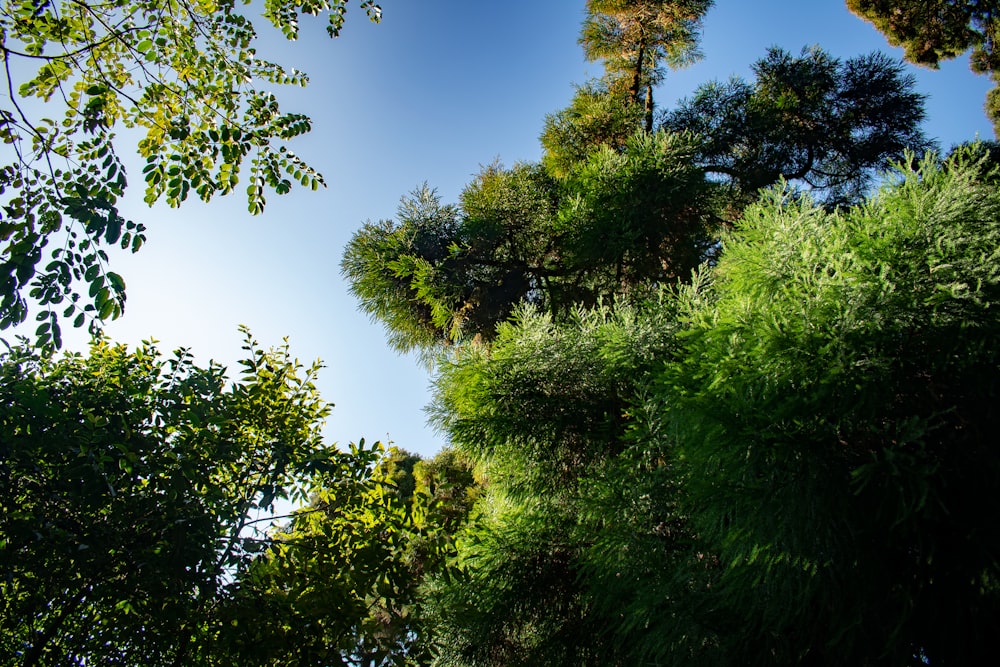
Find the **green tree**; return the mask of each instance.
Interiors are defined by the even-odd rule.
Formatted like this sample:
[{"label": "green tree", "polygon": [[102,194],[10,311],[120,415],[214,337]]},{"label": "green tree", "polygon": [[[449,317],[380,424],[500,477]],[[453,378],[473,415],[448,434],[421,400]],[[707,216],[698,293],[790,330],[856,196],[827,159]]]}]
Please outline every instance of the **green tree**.
[{"label": "green tree", "polygon": [[628,139],[643,126],[643,110],[640,104],[613,96],[605,81],[592,81],[578,88],[568,107],[546,117],[540,140],[544,151],[542,163],[547,172],[559,178],[567,176],[575,166],[587,159],[590,154],[604,146],[617,150],[623,149]]},{"label": "green tree", "polygon": [[463,190],[460,207],[443,205],[433,192],[424,188],[400,205],[398,220],[367,224],[356,233],[346,248],[341,268],[364,310],[387,326],[391,343],[400,350],[433,349],[440,344],[492,340],[498,324],[509,318],[518,305],[526,301],[554,314],[566,314],[577,304],[591,305],[652,283],[668,283],[688,279],[711,245],[715,191],[693,160],[698,145],[691,136],[667,133],[648,134],[641,131],[629,137],[619,152],[602,146],[563,178],[552,177],[541,165],[521,164],[507,170],[497,165],[486,168]]},{"label": "green tree", "polygon": [[759,190],[786,179],[802,186],[831,205],[860,202],[874,177],[905,156],[907,150],[921,152],[932,147],[919,128],[924,117],[923,96],[914,91],[914,78],[903,73],[902,66],[877,53],[841,61],[814,46],[797,57],[775,47],[752,67],[756,78],[751,82],[738,78],[702,85],[691,98],[664,113],[661,127],[674,131],[692,131],[703,138],[696,161],[708,172],[728,183],[731,190],[731,217],[757,198]]},{"label": "green tree", "polygon": [[652,131],[654,103],[652,89],[662,81],[664,74],[662,66],[679,67],[690,63],[698,57],[697,43],[702,18],[713,4],[712,0],[587,0],[587,15],[582,28],[580,42],[588,60],[603,60],[610,89],[617,98],[628,102],[642,104],[646,131]]},{"label": "green tree", "polygon": [[289,525],[272,534],[269,549],[244,570],[217,612],[218,630],[207,653],[221,664],[258,665],[262,666],[293,665],[379,667],[417,665],[425,655],[412,623],[414,594],[419,581],[414,578],[407,555],[417,532],[409,500],[401,498],[396,483],[401,479],[396,452],[385,453],[380,443],[368,449],[362,441],[316,480],[310,504],[294,513]]},{"label": "green tree", "polygon": [[[653,613],[644,618],[627,641],[622,626],[636,622],[634,599],[664,595],[664,574],[680,543],[678,534],[653,527],[677,520],[663,496],[671,496],[659,483],[666,476],[655,465],[658,455],[634,446],[628,433],[642,420],[635,411],[643,385],[675,349],[677,324],[669,308],[644,310],[625,306],[579,311],[560,324],[547,314],[524,309],[513,323],[502,324],[492,346],[467,351],[442,365],[432,414],[457,448],[475,461],[486,483],[470,523],[459,536],[456,572],[431,579],[426,600],[428,623],[442,665],[639,665],[653,635],[642,631],[642,621],[655,622]],[[680,633],[680,624],[664,619],[658,627]]]},{"label": "green tree", "polygon": [[[256,57],[254,26],[235,0],[200,0],[169,3],[158,0],[113,0],[106,2],[5,0],[0,6],[0,40],[5,88],[11,95],[0,111],[0,139],[10,150],[11,159],[0,167],[0,330],[25,322],[33,305],[38,308],[37,343],[61,346],[61,320],[70,319],[76,327],[120,316],[125,304],[125,280],[109,269],[109,249],[138,250],[146,238],[144,225],[122,218],[117,203],[128,183],[113,131],[121,126],[142,132],[137,148],[144,161],[145,200],[178,206],[192,193],[204,200],[233,191],[244,177],[250,213],[259,213],[265,205],[265,187],[283,195],[296,182],[316,190],[323,178],[281,143],[311,130],[308,116],[281,111],[277,97],[260,87],[260,83],[306,85],[307,75]],[[329,35],[337,36],[345,20],[346,0],[267,0],[263,17],[290,39],[297,38],[299,15],[327,13]],[[360,2],[376,22],[382,10],[371,0]],[[48,104],[56,113],[44,114]]]},{"label": "green tree", "polygon": [[233,580],[271,539],[253,527],[263,525],[258,515],[271,511],[275,500],[303,500],[306,480],[319,472],[358,465],[322,444],[319,430],[329,408],[313,386],[317,366],[305,368],[290,359],[287,346],[265,352],[247,334],[241,377],[228,388],[224,368],[214,364],[199,369],[185,349],[166,360],[151,342],[131,351],[102,339],[94,343],[88,356],[69,354],[58,358],[23,347],[10,348],[0,361],[0,656],[4,665],[125,664],[202,664],[204,640],[212,634],[215,614]]},{"label": "green tree", "polygon": [[457,447],[474,459],[488,482],[470,523],[458,539],[457,575],[432,578],[425,603],[442,665],[817,664],[988,664],[992,656],[991,630],[1000,618],[999,543],[987,519],[999,509],[992,489],[1000,464],[992,443],[998,382],[1000,202],[984,150],[965,150],[941,164],[931,155],[916,168],[904,167],[863,205],[834,212],[787,191],[777,191],[749,209],[724,241],[718,265],[704,269],[695,282],[646,305],[584,310],[558,323],[545,313],[520,311],[489,346],[466,350],[441,366],[432,415]]},{"label": "green tree", "polygon": [[[403,351],[471,341],[488,342],[520,303],[528,302],[557,315],[618,296],[690,280],[692,270],[715,254],[720,227],[737,219],[762,189],[786,179],[831,207],[859,202],[878,174],[911,150],[922,151],[932,146],[920,129],[924,102],[898,64],[878,54],[842,61],[812,47],[797,58],[776,48],[754,66],[756,80],[703,85],[693,99],[663,113],[655,133],[643,127],[640,104],[603,81],[580,87],[569,108],[548,117],[541,139],[546,152],[539,164],[519,164],[508,170],[497,164],[484,169],[461,195],[460,206],[446,206],[426,186],[401,204],[397,221],[367,222],[349,243],[340,266],[363,310],[385,325],[392,345]],[[614,14],[616,21],[661,20],[624,2],[634,14]],[[653,3],[663,11],[681,11],[675,3]]]},{"label": "green tree", "polygon": [[1000,619],[1000,544],[988,518],[1000,511],[993,487],[1000,468],[995,442],[1000,328],[996,304],[1000,294],[1000,197],[995,186],[996,170],[965,150],[940,166],[931,155],[915,170],[902,170],[865,204],[836,215],[776,192],[748,211],[725,246],[716,270],[681,299],[681,317],[690,324],[682,354],[659,379],[655,396],[684,484],[681,505],[702,552],[717,558],[716,579],[700,595],[707,618],[724,639],[730,659],[741,664],[989,664],[994,656],[993,630]]},{"label": "green tree", "polygon": [[1000,138],[1000,54],[995,52],[1000,22],[1000,5],[994,0],[971,2],[956,2],[941,0],[847,0],[847,7],[858,16],[870,22],[887,37],[890,43],[905,48],[905,58],[910,62],[936,68],[942,60],[948,60],[971,50],[970,65],[974,72],[989,75],[996,85],[987,95],[985,110],[994,125],[995,134]]}]

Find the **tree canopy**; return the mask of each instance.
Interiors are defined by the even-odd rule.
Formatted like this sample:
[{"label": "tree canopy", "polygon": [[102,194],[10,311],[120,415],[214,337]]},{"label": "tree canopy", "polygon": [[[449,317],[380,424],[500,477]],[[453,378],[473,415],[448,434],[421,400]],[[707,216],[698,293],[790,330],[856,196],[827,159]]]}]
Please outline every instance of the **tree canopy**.
[{"label": "tree canopy", "polygon": [[847,5],[851,11],[870,22],[887,37],[890,43],[904,48],[906,59],[911,62],[936,68],[942,60],[948,60],[971,50],[970,65],[974,72],[989,75],[996,85],[988,94],[985,106],[986,113],[993,122],[995,133],[1000,137],[1000,55],[995,52],[1000,21],[1000,5],[994,0],[971,2],[953,2],[946,0],[847,0]]},{"label": "tree canopy", "polygon": [[[692,665],[978,665],[994,661],[993,631],[1000,622],[1000,538],[996,536],[1000,375],[1000,152],[995,144],[970,143],[939,156],[920,130],[923,100],[899,65],[877,54],[839,61],[815,46],[796,56],[774,48],[753,67],[754,79],[707,84],[672,109],[654,109],[651,91],[669,67],[696,56],[701,18],[711,2],[589,1],[582,45],[606,64],[606,76],[581,86],[569,107],[546,118],[540,162],[484,166],[451,205],[426,185],[402,199],[395,219],[364,223],[345,249],[341,267],[364,311],[382,323],[397,350],[419,350],[435,363],[429,417],[449,444],[429,461],[394,447],[324,444],[320,428],[330,409],[315,389],[317,369],[292,359],[287,345],[266,351],[245,333],[245,360],[234,380],[216,363],[200,368],[186,349],[165,358],[151,341],[132,350],[97,337],[88,354],[57,354],[57,320],[45,314],[38,347],[25,340],[0,355],[0,665],[285,665],[371,667],[456,667]],[[184,19],[146,9],[142,24],[111,23],[123,37],[46,55],[87,5],[17,5],[18,25],[45,24],[37,54],[44,67],[94,60],[94,77],[75,90],[77,74],[50,75],[53,98],[64,85],[93,108],[67,100],[72,151],[90,141],[103,170],[59,172],[121,190],[109,128],[116,122],[158,130],[138,109],[171,66],[176,85],[201,85],[155,41],[173,22],[222,20],[224,35],[251,35],[230,5],[177,6]],[[222,193],[221,174],[251,160],[251,208],[273,169],[298,177],[268,142],[284,138],[278,107],[240,100],[259,134],[191,113],[146,156],[152,198]],[[79,240],[67,253],[104,309],[121,278],[107,271],[97,242],[63,226],[59,206],[105,206],[99,235],[103,246],[143,237],[140,225],[114,227],[114,202],[100,194],[7,205],[11,241],[28,222]],[[37,124],[13,114],[6,129],[35,132],[34,158],[18,158],[18,186],[54,193]],[[297,14],[330,10],[333,35],[343,19],[343,4],[268,4],[264,15],[294,37]],[[123,43],[146,64],[104,71]],[[38,260],[14,265],[10,290],[30,279]],[[296,505],[276,518],[275,503]]]},{"label": "tree canopy", "polygon": [[590,3],[583,44],[608,62],[608,76],[581,86],[568,108],[547,117],[540,164],[490,165],[469,184],[456,205],[445,205],[426,187],[404,202],[397,220],[366,224],[350,242],[342,266],[365,310],[384,324],[399,349],[452,347],[438,358],[431,416],[453,446],[474,462],[483,490],[455,542],[454,568],[431,575],[423,586],[421,624],[439,665],[830,664],[978,664],[987,660],[998,609],[997,546],[976,506],[996,514],[989,483],[999,472],[988,438],[996,424],[987,406],[997,393],[996,256],[999,246],[995,163],[989,146],[965,147],[942,159],[921,131],[923,100],[900,65],[877,53],[841,61],[814,46],[795,56],[775,48],[754,66],[755,79],[708,84],[649,123],[644,99],[622,82],[635,72],[650,86],[659,62],[617,59],[627,13],[648,3],[617,3],[613,22],[603,3]]},{"label": "tree canopy", "polygon": [[664,75],[663,64],[676,68],[693,62],[699,55],[697,47],[702,18],[712,5],[712,0],[587,0],[587,14],[581,32],[580,42],[588,60],[601,60],[605,68],[607,81],[620,100],[643,104],[646,131],[652,129],[654,103],[652,89],[662,81]]},{"label": "tree canopy", "polygon": [[839,61],[815,46],[796,57],[776,47],[753,65],[754,82],[738,78],[701,85],[691,97],[663,114],[662,128],[695,132],[703,139],[697,161],[708,172],[727,180],[737,204],[755,201],[759,190],[783,180],[797,182],[831,205],[860,201],[876,175],[892,162],[904,160],[907,150],[921,153],[932,146],[919,127],[924,117],[923,97],[914,91],[914,77],[904,74],[902,65],[879,53]]},{"label": "tree canopy", "polygon": [[[391,462],[380,446],[351,445],[345,452],[324,443],[319,431],[330,407],[318,396],[314,383],[317,366],[305,368],[290,358],[287,347],[264,351],[248,335],[241,377],[229,387],[222,366],[197,367],[186,349],[166,359],[151,342],[133,350],[99,339],[88,355],[68,354],[58,359],[24,346],[9,350],[0,361],[0,665],[107,665],[312,665],[353,664],[358,655],[382,656],[377,664],[403,665],[420,651],[407,625],[421,567],[434,567],[451,543],[440,527],[464,515],[460,499],[444,502],[457,483],[464,490],[472,482],[454,474],[464,468],[442,459],[402,496],[393,482]],[[291,515],[291,522],[276,528],[275,505],[293,507],[311,501]],[[452,518],[436,521],[439,510]]]},{"label": "tree canopy", "polygon": [[[177,207],[192,194],[203,200],[233,192],[244,181],[250,213],[263,211],[266,190],[287,194],[295,183],[315,189],[324,183],[321,175],[284,146],[285,142],[310,130],[312,121],[304,114],[283,112],[276,96],[260,84],[306,85],[308,75],[256,56],[254,25],[235,0],[168,3],[158,0],[31,2],[5,0],[0,7],[0,44],[7,101],[0,111],[0,140],[12,150],[0,168],[0,330],[24,322],[32,312],[38,317],[37,342],[61,346],[61,321],[70,320],[77,327],[119,317],[125,305],[125,280],[109,266],[111,249],[138,251],[146,238],[145,224],[123,218],[117,206],[128,182],[114,130],[121,127],[139,131],[138,153],[145,162],[142,173],[147,204],[162,200]],[[338,36],[345,20],[346,0],[267,1],[262,16],[290,40],[298,37],[300,15],[326,14],[329,36]],[[376,22],[382,10],[371,0],[362,0],[361,5]]]},{"label": "tree canopy", "polygon": [[604,146],[593,152],[564,179],[553,178],[541,165],[521,164],[508,169],[498,165],[486,168],[463,190],[461,207],[443,205],[433,192],[425,187],[402,201],[397,220],[365,223],[346,248],[341,267],[364,310],[385,324],[392,344],[403,351],[465,341],[493,339],[497,325],[507,319],[521,302],[533,303],[554,313],[567,313],[576,303],[590,304],[650,284],[685,280],[705,256],[712,239],[714,187],[693,161],[698,144],[690,134],[631,134],[619,151]]},{"label": "tree canopy", "polygon": [[544,313],[522,310],[489,347],[457,356],[440,369],[434,415],[455,445],[479,462],[488,481],[478,519],[459,542],[459,566],[468,573],[430,589],[444,660],[448,665],[824,664],[984,664],[992,653],[991,632],[1000,611],[996,541],[983,517],[998,512],[992,488],[1000,461],[990,443],[996,419],[987,407],[998,393],[996,257],[1000,249],[1000,205],[989,166],[966,151],[942,166],[931,156],[913,170],[904,169],[864,204],[837,213],[779,190],[750,208],[724,240],[719,262],[690,285],[644,305],[584,310],[560,324]]},{"label": "tree canopy", "polygon": [[602,80],[580,87],[569,108],[547,117],[542,137],[545,154],[539,163],[486,167],[463,191],[458,205],[445,205],[426,185],[402,202],[397,219],[365,223],[343,252],[342,271],[365,312],[385,324],[391,344],[401,350],[429,350],[464,341],[488,341],[521,303],[532,303],[556,315],[648,288],[689,281],[698,264],[713,260],[721,230],[738,218],[760,191],[785,179],[831,207],[860,202],[878,173],[911,151],[921,152],[932,146],[920,129],[924,102],[898,64],[877,53],[843,62],[814,47],[796,57],[775,48],[754,66],[756,82],[707,83],[675,108],[660,111],[658,124],[648,130],[641,106]]}]

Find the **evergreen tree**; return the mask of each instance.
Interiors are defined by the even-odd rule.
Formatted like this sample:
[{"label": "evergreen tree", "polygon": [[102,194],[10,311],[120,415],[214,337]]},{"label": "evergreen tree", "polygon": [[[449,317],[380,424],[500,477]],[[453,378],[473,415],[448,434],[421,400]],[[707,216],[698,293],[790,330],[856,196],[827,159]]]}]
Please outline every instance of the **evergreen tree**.
[{"label": "evergreen tree", "polygon": [[696,160],[705,170],[729,184],[731,216],[756,199],[760,190],[785,179],[804,187],[831,206],[859,202],[875,176],[904,158],[907,150],[921,152],[932,147],[919,128],[924,116],[923,97],[914,91],[914,78],[904,74],[901,65],[878,53],[842,61],[813,46],[797,57],[775,48],[753,66],[755,81],[733,78],[724,83],[714,82],[701,86],[692,97],[664,113],[661,127],[670,130],[696,132],[703,140]]},{"label": "evergreen tree", "polygon": [[989,75],[996,85],[987,95],[985,111],[994,124],[995,133],[1000,137],[1000,54],[995,52],[1000,29],[1000,4],[995,0],[979,0],[975,2],[955,2],[948,0],[847,0],[847,7],[858,16],[869,21],[888,38],[890,43],[905,48],[905,58],[911,62],[936,68],[941,60],[948,60],[971,50],[970,65],[974,72]]},{"label": "evergreen tree", "polygon": [[747,212],[725,244],[717,269],[680,300],[681,316],[690,326],[683,350],[655,385],[665,430],[684,481],[679,500],[701,551],[718,559],[715,581],[701,596],[710,621],[728,644],[729,662],[743,664],[909,664],[954,665],[989,664],[993,658],[993,629],[1000,620],[999,543],[988,518],[1000,512],[993,486],[1000,469],[995,440],[997,413],[990,408],[1000,391],[1000,324],[995,311],[1000,292],[1000,197],[995,186],[996,172],[964,151],[940,166],[932,155],[888,182],[864,205],[836,214],[776,192]]},{"label": "evergreen tree", "polygon": [[493,339],[498,323],[506,321],[522,301],[556,314],[565,314],[578,304],[591,304],[653,284],[686,280],[711,247],[713,188],[693,161],[698,146],[689,135],[639,133],[627,139],[619,152],[602,145],[561,180],[550,176],[541,165],[521,164],[508,169],[495,165],[484,169],[462,193],[460,207],[443,205],[433,192],[425,188],[401,203],[398,220],[366,224],[349,242],[341,266],[364,310],[385,324],[392,344],[400,350],[433,350],[437,345]]},{"label": "evergreen tree", "polygon": [[653,88],[661,82],[664,74],[662,66],[678,67],[688,64],[698,57],[697,44],[701,20],[712,4],[712,0],[587,0],[588,15],[583,25],[580,41],[587,59],[603,61],[610,89],[618,98],[643,105],[646,132],[652,130],[654,104],[653,99]]}]

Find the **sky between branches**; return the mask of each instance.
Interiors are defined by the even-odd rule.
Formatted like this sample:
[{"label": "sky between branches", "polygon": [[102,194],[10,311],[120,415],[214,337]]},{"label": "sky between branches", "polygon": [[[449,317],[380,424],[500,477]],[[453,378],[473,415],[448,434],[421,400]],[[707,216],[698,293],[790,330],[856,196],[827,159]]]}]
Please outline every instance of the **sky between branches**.
[{"label": "sky between branches", "polygon": [[[599,63],[586,63],[576,40],[584,13],[584,0],[512,0],[502,3],[471,3],[458,0],[383,0],[383,23],[371,26],[354,6],[341,39],[329,41],[320,22],[303,21],[301,40],[288,44],[260,20],[258,53],[311,75],[307,89],[276,89],[284,109],[306,113],[314,120],[314,131],[289,147],[324,174],[328,189],[269,198],[265,214],[252,218],[241,195],[204,204],[194,199],[179,209],[148,208],[141,202],[141,165],[133,161],[124,215],[148,226],[148,242],[137,255],[112,257],[115,268],[127,280],[129,297],[124,318],[106,327],[111,338],[132,344],[154,336],[166,350],[187,345],[202,362],[212,358],[233,367],[241,352],[238,324],[247,324],[265,347],[289,335],[293,354],[306,361],[321,357],[327,365],[319,384],[325,399],[337,404],[326,430],[329,442],[382,439],[423,455],[432,455],[444,443],[425,423],[428,373],[415,357],[401,357],[387,347],[381,327],[359,312],[338,271],[344,244],[365,219],[393,218],[400,197],[426,182],[451,203],[480,166],[499,159],[505,164],[539,159],[543,117],[568,104],[575,85],[602,74]],[[814,43],[843,59],[877,50],[901,57],[876,30],[848,12],[843,0],[730,2],[719,0],[706,19],[702,44],[705,59],[684,71],[669,74],[657,94],[657,103],[668,106],[708,80],[750,75],[750,65],[775,44],[795,53]],[[947,63],[938,71],[909,67],[917,77],[917,90],[928,95],[925,131],[944,148],[975,137],[992,138],[992,129],[981,108],[990,80],[970,73],[966,58]],[[84,350],[87,337],[66,331],[66,348]]]}]

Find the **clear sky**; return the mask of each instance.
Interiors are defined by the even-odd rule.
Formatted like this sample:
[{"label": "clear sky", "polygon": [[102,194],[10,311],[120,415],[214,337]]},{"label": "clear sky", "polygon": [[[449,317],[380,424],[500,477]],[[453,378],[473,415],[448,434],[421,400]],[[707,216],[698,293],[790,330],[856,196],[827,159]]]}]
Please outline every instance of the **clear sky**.
[{"label": "clear sky", "polygon": [[[425,423],[429,375],[416,358],[396,354],[387,347],[381,326],[360,313],[338,270],[344,244],[365,220],[393,217],[400,198],[426,181],[451,203],[480,167],[498,158],[507,165],[540,158],[539,135],[545,115],[566,106],[576,85],[603,73],[599,64],[585,63],[577,38],[584,11],[584,0],[512,0],[484,3],[461,0],[383,0],[383,24],[369,25],[354,3],[341,39],[327,40],[321,21],[302,20],[302,39],[288,45],[260,19],[258,55],[310,73],[310,87],[276,89],[285,109],[311,115],[314,132],[289,144],[291,149],[325,174],[328,189],[269,198],[266,213],[252,218],[239,195],[205,205],[193,200],[176,210],[142,205],[139,168],[129,170],[133,187],[124,214],[148,226],[148,243],[136,256],[112,255],[112,267],[127,280],[129,299],[124,319],[107,326],[110,337],[130,344],[154,336],[165,350],[187,345],[200,360],[216,359],[232,367],[240,352],[239,324],[248,324],[262,344],[276,344],[289,335],[293,353],[305,362],[320,358],[327,364],[318,383],[325,398],[336,405],[325,432],[330,442],[385,439],[423,455],[432,455],[444,443]],[[795,52],[816,43],[842,59],[880,49],[901,58],[872,27],[848,13],[844,0],[718,1],[704,22],[703,61],[668,78],[657,94],[657,103],[669,105],[705,81],[742,74],[774,44]],[[925,130],[945,148],[976,136],[992,138],[992,128],[981,110],[989,80],[971,74],[965,57],[935,71],[913,68],[919,91],[929,95]],[[85,337],[65,335],[67,346],[82,350]]]}]

